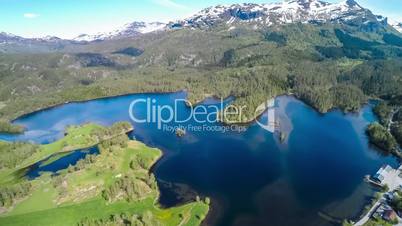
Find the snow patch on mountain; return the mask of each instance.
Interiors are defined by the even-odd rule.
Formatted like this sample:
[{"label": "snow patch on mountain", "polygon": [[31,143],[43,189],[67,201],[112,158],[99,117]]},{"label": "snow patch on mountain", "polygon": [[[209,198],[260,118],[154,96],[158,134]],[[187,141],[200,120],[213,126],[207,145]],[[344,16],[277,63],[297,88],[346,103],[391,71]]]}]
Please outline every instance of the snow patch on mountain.
[{"label": "snow patch on mountain", "polygon": [[45,42],[56,42],[64,40],[60,38],[55,36],[50,36],[48,35],[43,37],[37,38],[32,39],[35,40]]},{"label": "snow patch on mountain", "polygon": [[136,28],[132,28],[135,29],[139,32],[143,34],[148,33],[154,32],[156,31],[163,30],[166,26],[166,24],[164,23],[158,22],[148,23],[140,22],[142,23],[138,24]]},{"label": "snow patch on mountain", "polygon": [[391,20],[390,23],[391,26],[399,32],[402,33],[402,22],[395,21]]},{"label": "snow patch on mountain", "polygon": [[207,8],[194,15],[189,18],[169,25],[172,28],[190,27],[199,28],[207,28],[224,22],[229,25],[237,23],[258,23],[259,25],[270,26],[276,24],[283,24],[301,22],[301,23],[318,22],[344,22],[351,21],[355,19],[362,19],[362,22],[384,22],[381,20],[377,20],[376,16],[369,10],[362,7],[353,0],[346,0],[340,3],[333,4],[318,0],[289,0],[277,3],[261,4],[243,3],[245,4],[219,5]]},{"label": "snow patch on mountain", "polygon": [[99,40],[108,40],[135,37],[139,35],[154,32],[161,30],[162,30],[166,27],[166,23],[156,22],[147,23],[145,22],[134,22],[125,25],[121,28],[115,30],[111,32],[94,34],[95,35],[82,34],[73,39],[75,41],[85,41],[87,42]]},{"label": "snow patch on mountain", "polygon": [[402,33],[402,23],[398,23],[398,24],[392,26],[399,32]]}]

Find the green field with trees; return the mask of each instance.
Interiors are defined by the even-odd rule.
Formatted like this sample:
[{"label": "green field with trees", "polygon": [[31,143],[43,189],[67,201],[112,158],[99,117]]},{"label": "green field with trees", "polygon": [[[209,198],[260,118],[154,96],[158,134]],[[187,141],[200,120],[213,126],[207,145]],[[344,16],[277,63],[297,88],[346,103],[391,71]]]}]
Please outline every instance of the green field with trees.
[{"label": "green field with trees", "polygon": [[[66,137],[49,145],[55,154],[63,149],[56,151],[55,147],[61,148],[72,146],[77,147],[87,142],[85,146],[92,146],[95,139],[100,151],[98,155],[88,155],[75,165],[59,171],[57,175],[44,174],[33,180],[27,180],[21,175],[0,184],[0,225],[26,225],[26,221],[31,225],[155,225],[199,225],[206,216],[209,209],[209,199],[203,200],[198,199],[193,202],[177,207],[166,209],[160,208],[157,203],[159,192],[155,177],[149,171],[152,166],[162,155],[160,150],[148,147],[139,142],[129,140],[124,131],[132,129],[130,124],[124,123],[118,123],[108,128],[90,124],[79,127],[69,128]],[[0,168],[1,173],[13,173],[20,170],[16,168]],[[42,146],[38,145],[34,148],[38,153],[50,148],[46,145]],[[36,155],[26,162],[31,162],[40,155]],[[66,142],[68,146],[59,145]],[[14,147],[6,147],[10,149]]]}]

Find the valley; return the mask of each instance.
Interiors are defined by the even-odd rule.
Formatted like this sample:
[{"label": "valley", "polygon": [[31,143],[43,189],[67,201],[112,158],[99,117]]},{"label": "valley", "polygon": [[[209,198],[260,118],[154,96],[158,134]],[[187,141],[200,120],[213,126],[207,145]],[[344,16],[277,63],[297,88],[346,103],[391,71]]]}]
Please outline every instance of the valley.
[{"label": "valley", "polygon": [[[4,32],[0,34],[0,225],[93,225],[213,225],[226,226],[249,225],[317,225],[324,226],[346,224],[358,220],[371,203],[375,202],[380,191],[362,180],[368,175],[373,175],[383,164],[398,168],[402,155],[402,42],[401,23],[375,13],[353,0],[332,3],[316,0],[290,0],[276,3],[251,3],[211,6],[187,17],[169,22],[132,22],[108,32],[84,33],[70,39],[51,36],[28,38]],[[219,110],[216,121],[209,121],[201,114],[184,122],[164,121],[165,131],[155,120],[139,123],[133,119],[132,113],[149,118],[148,106],[130,107],[135,100],[152,100],[156,109],[174,109],[176,115],[191,115],[201,108],[211,114],[209,105]],[[237,131],[223,130],[222,126],[238,127]],[[175,100],[186,100],[191,104],[176,104]],[[366,225],[384,222],[371,219]],[[190,129],[206,127],[207,131],[198,131]],[[230,116],[220,118],[224,112]]]}]

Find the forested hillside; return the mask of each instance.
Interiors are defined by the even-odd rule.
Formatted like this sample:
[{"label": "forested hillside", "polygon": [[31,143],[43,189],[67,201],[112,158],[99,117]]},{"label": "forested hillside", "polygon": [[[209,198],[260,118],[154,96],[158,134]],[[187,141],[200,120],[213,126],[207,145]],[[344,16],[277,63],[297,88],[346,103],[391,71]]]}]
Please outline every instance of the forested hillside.
[{"label": "forested hillside", "polygon": [[[290,24],[255,30],[247,26],[239,26],[229,31],[226,26],[217,26],[208,30],[181,29],[146,35],[137,38],[67,46],[63,52],[35,54],[1,54],[0,59],[0,117],[4,120],[11,120],[21,115],[45,107],[67,102],[137,92],[167,92],[187,89],[189,101],[197,102],[208,96],[226,97],[230,95],[236,97],[235,104],[248,106],[247,113],[239,121],[243,122],[253,120],[256,107],[271,97],[286,93],[293,93],[323,113],[337,106],[346,111],[355,111],[370,97],[378,97],[400,104],[401,93],[402,51],[400,35],[391,28],[386,27],[370,32],[360,32],[359,28],[338,24]],[[7,125],[2,123],[3,130],[7,131]]]}]

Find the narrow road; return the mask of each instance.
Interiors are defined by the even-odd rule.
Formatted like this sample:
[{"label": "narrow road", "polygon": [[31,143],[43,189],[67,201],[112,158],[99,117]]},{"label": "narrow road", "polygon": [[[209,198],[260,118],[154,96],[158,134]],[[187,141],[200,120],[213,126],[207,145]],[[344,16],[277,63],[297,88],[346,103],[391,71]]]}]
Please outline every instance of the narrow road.
[{"label": "narrow road", "polygon": [[353,225],[356,226],[361,226],[365,224],[370,218],[371,216],[375,211],[381,204],[382,201],[384,201],[384,198],[382,198],[378,200],[368,212],[368,213],[357,222]]},{"label": "narrow road", "polygon": [[392,109],[392,111],[387,127],[388,131],[391,132],[391,128],[392,126],[395,122],[394,123],[393,118],[395,117],[395,113],[396,114],[399,112],[400,108],[395,108],[397,109]]}]

